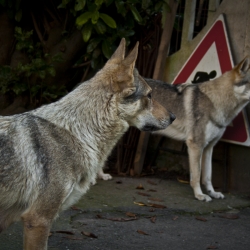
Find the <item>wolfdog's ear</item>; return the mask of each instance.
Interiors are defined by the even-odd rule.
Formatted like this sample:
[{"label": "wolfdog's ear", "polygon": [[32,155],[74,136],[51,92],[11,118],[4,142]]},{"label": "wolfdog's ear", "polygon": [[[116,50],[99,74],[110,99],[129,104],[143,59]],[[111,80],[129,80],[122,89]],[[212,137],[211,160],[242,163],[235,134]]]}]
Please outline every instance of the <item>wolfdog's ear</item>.
[{"label": "wolfdog's ear", "polygon": [[123,60],[125,55],[125,49],[126,43],[125,38],[122,38],[122,39],[118,47],[111,57],[110,60],[114,59]]},{"label": "wolfdog's ear", "polygon": [[250,57],[248,56],[246,56],[236,67],[236,69],[241,76],[242,74],[245,75],[249,69],[250,67]]},{"label": "wolfdog's ear", "polygon": [[131,88],[126,88],[122,90],[121,96],[124,98],[125,98],[132,95],[134,92],[135,94],[136,88],[137,87],[129,87]]},{"label": "wolfdog's ear", "polygon": [[139,42],[137,42],[135,46],[128,56],[124,59],[123,63],[125,66],[129,66],[133,68],[134,68],[136,59],[137,59],[138,51]]}]

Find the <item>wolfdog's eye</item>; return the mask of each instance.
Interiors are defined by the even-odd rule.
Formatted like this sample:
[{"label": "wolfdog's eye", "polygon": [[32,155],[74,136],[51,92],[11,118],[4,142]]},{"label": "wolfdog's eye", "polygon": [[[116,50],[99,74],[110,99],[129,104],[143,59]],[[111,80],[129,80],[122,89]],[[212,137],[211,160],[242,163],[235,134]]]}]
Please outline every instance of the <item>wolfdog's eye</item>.
[{"label": "wolfdog's eye", "polygon": [[152,98],[152,94],[150,93],[148,93],[147,98],[150,99]]}]

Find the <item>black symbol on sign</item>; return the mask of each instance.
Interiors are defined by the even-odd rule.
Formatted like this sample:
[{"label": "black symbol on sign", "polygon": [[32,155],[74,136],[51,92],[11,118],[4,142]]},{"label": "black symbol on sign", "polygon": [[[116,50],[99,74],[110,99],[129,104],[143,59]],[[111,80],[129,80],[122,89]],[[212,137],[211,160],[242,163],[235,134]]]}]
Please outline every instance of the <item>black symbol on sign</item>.
[{"label": "black symbol on sign", "polygon": [[192,83],[199,83],[207,81],[216,77],[217,73],[214,69],[213,72],[212,70],[209,74],[206,72],[198,71],[195,75],[194,79],[193,79]]}]

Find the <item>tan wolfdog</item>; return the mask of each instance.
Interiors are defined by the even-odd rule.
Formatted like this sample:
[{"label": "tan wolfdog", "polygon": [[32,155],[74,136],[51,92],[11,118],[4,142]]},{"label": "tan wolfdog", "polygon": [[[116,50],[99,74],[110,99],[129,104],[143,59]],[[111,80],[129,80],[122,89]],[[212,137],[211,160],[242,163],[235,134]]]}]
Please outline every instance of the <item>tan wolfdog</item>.
[{"label": "tan wolfdog", "polygon": [[[250,97],[250,57],[246,57],[243,61],[236,66],[230,71],[225,73],[221,76],[214,80],[196,84],[189,84],[173,85],[163,82],[150,79],[146,79],[148,83],[153,90],[153,96],[158,101],[166,108],[170,109],[177,117],[173,124],[166,129],[155,133],[165,136],[185,141],[188,148],[190,171],[190,183],[193,189],[195,197],[199,200],[210,201],[214,198],[224,198],[223,194],[214,190],[212,183],[212,154],[214,146],[222,136],[226,128],[243,108],[249,103]],[[209,195],[203,193],[200,185],[201,173],[202,175],[202,182]]]},{"label": "tan wolfdog", "polygon": [[145,131],[153,131],[166,128],[174,119],[173,115],[165,110],[162,106],[151,98],[151,89],[142,78],[134,67],[138,51],[138,43],[129,55],[125,59],[125,39],[122,40],[118,48],[102,69],[92,79],[79,85],[75,90],[56,102],[23,114],[5,117],[0,117],[0,232],[14,221],[21,219],[24,226],[24,250],[45,250],[47,246],[47,240],[52,222],[57,217],[58,213],[72,205],[89,189],[90,183],[95,180],[97,173],[104,164],[112,149],[119,139],[131,125]]}]

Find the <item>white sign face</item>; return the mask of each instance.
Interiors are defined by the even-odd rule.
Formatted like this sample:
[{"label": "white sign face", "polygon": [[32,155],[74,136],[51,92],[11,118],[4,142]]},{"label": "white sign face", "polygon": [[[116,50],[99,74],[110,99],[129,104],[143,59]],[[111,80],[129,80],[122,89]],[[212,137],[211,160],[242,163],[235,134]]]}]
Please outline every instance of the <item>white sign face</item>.
[{"label": "white sign face", "polygon": [[[214,42],[205,54],[199,63],[195,68],[191,74],[188,78],[186,82],[201,82],[214,79],[218,77],[222,74],[219,60],[215,44],[215,42]],[[204,76],[204,78],[200,79],[195,79],[198,72],[202,72]],[[211,74],[215,71],[217,72],[215,74]],[[202,78],[202,74],[200,74],[201,76]]]},{"label": "white sign face", "polygon": [[[220,15],[218,19],[214,23],[197,46],[173,81],[173,84],[179,84],[187,82],[191,83],[197,83],[206,81],[214,79],[218,77],[222,74],[232,69],[234,65],[229,44],[224,20],[223,15]],[[227,128],[222,138],[222,140],[233,143],[248,146],[250,146],[249,127],[247,117],[244,109],[233,121]]]}]

